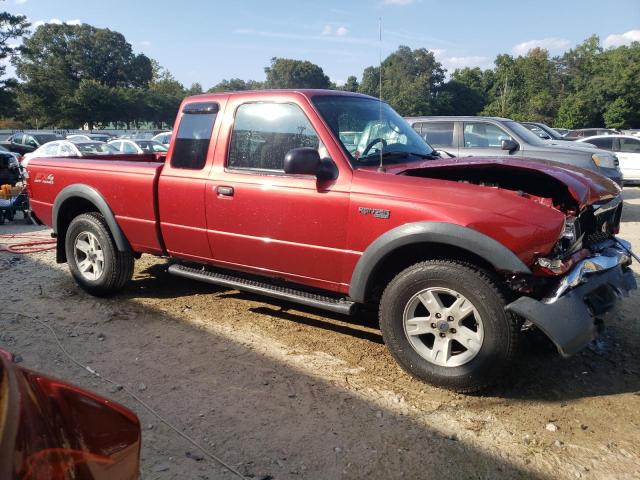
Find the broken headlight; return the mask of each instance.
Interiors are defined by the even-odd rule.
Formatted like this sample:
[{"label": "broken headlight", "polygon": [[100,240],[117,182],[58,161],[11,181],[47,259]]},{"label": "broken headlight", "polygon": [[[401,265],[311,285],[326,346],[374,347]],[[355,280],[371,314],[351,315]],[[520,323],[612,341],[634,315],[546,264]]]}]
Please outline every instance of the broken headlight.
[{"label": "broken headlight", "polygon": [[565,219],[565,223],[563,231],[561,235],[561,241],[565,241],[571,246],[577,239],[576,218],[572,217],[568,217]]}]

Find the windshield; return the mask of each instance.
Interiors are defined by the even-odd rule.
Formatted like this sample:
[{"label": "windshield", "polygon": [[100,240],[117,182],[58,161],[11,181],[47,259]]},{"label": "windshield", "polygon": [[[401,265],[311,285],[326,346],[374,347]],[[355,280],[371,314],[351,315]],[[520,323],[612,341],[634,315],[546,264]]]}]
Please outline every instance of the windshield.
[{"label": "windshield", "polygon": [[323,95],[313,97],[312,102],[349,155],[351,163],[354,167],[376,165],[380,163],[381,155],[383,164],[417,161],[426,158],[437,158],[437,153],[410,127],[408,123],[387,104],[376,99],[352,96],[329,96]]},{"label": "windshield", "polygon": [[48,142],[57,140],[59,138],[54,134],[36,134],[32,136],[35,137],[39,144],[42,145]]},{"label": "windshield", "polygon": [[510,129],[525,142],[532,145],[549,145],[537,135],[521,124],[517,122],[513,121],[508,121],[504,124]]},{"label": "windshield", "polygon": [[154,141],[136,141],[137,145],[146,153],[155,152],[165,152],[168,150],[166,146],[158,142]]},{"label": "windshield", "polygon": [[107,154],[116,153],[117,151],[113,146],[100,142],[88,142],[84,143],[75,143],[76,148],[82,153],[103,154]]}]

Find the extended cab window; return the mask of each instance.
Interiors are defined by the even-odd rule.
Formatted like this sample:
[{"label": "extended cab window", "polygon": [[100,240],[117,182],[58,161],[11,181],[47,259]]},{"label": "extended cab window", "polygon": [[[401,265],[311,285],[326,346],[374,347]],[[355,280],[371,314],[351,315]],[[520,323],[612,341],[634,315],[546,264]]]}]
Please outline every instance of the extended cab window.
[{"label": "extended cab window", "polygon": [[488,123],[479,122],[475,123],[464,122],[464,145],[468,148],[500,148],[502,140],[511,140],[511,137],[498,127]]},{"label": "extended cab window", "polygon": [[212,102],[189,103],[183,108],[182,115],[177,133],[175,137],[171,161],[171,166],[175,168],[194,169],[201,169],[204,167],[213,129],[219,108],[219,104]]},{"label": "extended cab window", "polygon": [[288,151],[295,148],[306,147],[321,149],[319,138],[303,112],[299,107],[293,104],[275,103],[248,103],[239,106],[237,110],[229,147],[228,162],[227,167],[234,169],[244,169],[274,171],[283,172],[284,158]]},{"label": "extended cab window", "polygon": [[454,147],[454,122],[421,122],[413,125],[414,129],[431,145],[437,147]]}]

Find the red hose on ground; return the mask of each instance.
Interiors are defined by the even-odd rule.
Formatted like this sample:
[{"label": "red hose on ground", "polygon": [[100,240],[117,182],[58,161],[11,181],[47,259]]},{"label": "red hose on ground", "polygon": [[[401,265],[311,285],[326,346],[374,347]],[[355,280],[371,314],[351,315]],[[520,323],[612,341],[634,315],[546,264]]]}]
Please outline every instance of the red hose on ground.
[{"label": "red hose on ground", "polygon": [[11,240],[17,239],[22,240],[29,240],[24,242],[6,244],[0,243],[0,252],[6,252],[14,254],[27,254],[47,251],[55,249],[56,240],[47,238],[48,236],[43,236],[30,233],[24,234],[0,234],[0,240],[4,239]]}]

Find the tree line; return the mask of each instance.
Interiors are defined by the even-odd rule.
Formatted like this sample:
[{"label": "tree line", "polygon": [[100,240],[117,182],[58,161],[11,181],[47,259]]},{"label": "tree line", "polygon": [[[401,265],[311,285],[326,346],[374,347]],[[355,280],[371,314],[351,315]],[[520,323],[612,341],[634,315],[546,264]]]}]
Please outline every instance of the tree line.
[{"label": "tree line", "polygon": [[[211,87],[208,92],[247,90],[266,88],[323,88],[347,90],[381,97],[402,115],[495,115],[521,120],[542,121],[558,127],[575,128],[587,126],[604,126],[618,128],[640,127],[640,43],[603,50],[597,37],[593,36],[561,56],[551,57],[546,50],[535,48],[523,56],[498,55],[491,69],[469,68],[455,69],[447,79],[447,71],[430,50],[402,46],[385,58],[381,66],[366,67],[360,77],[350,75],[344,85],[335,85],[319,66],[307,61],[274,57],[265,69],[265,81],[230,78]],[[11,59],[18,78],[0,81],[0,126],[76,128],[85,124],[90,127],[121,126],[132,128],[148,122],[160,128],[171,125],[183,97],[204,92],[199,82],[186,88],[155,61],[142,54],[135,54],[132,47],[121,33],[88,25],[48,24],[39,26],[31,35],[26,17],[4,13],[0,14],[0,61]],[[21,47],[9,47],[9,40],[23,37]],[[4,68],[0,62],[0,80],[4,75]]]}]

